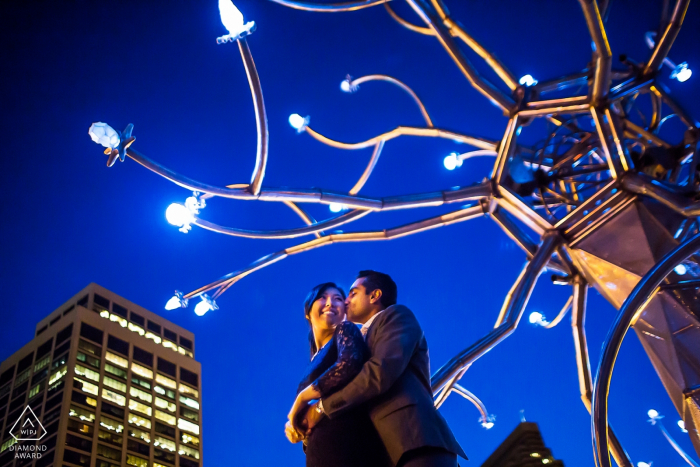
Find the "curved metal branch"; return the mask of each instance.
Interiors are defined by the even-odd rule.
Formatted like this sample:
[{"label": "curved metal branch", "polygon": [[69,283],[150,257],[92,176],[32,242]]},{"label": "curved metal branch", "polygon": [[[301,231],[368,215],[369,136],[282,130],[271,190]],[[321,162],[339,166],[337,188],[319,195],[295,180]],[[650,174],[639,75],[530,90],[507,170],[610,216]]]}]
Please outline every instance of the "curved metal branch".
[{"label": "curved metal branch", "polygon": [[213,290],[219,289],[212,297],[216,298],[235,282],[257,270],[284,259],[288,256],[335,243],[365,241],[388,240],[443,226],[449,225],[482,216],[487,212],[488,203],[484,202],[476,206],[461,209],[443,215],[430,218],[391,229],[376,231],[333,234],[299,244],[261,258],[245,268],[226,275],[214,282],[193,291],[183,297],[188,299]]},{"label": "curved metal branch", "polygon": [[441,20],[432,13],[430,7],[426,5],[424,0],[407,0],[409,4],[425,23],[433,32],[443,47],[448,53],[472,86],[485,96],[495,105],[501,108],[504,112],[509,114],[515,109],[516,105],[512,98],[508,96],[494,86],[486,80],[482,78],[456,44],[451,36],[450,30]]},{"label": "curved metal branch", "polygon": [[623,176],[622,185],[627,191],[647,196],[656,200],[680,214],[686,217],[696,217],[700,216],[700,201],[692,201],[684,197],[668,188],[664,187],[654,180],[639,174],[630,174]]},{"label": "curved metal branch", "polygon": [[545,234],[541,245],[532,260],[527,263],[504,303],[495,329],[472,345],[451,359],[432,376],[431,383],[433,394],[437,392],[453,375],[482,356],[511,334],[517,326],[534,287],[540,274],[544,269],[557,247],[562,241],[558,233],[552,231]]},{"label": "curved metal branch", "polygon": [[339,226],[358,219],[372,212],[368,210],[354,210],[328,220],[316,223],[303,227],[291,229],[268,231],[260,231],[240,229],[221,226],[199,218],[195,216],[192,223],[204,229],[232,236],[248,238],[265,239],[273,239],[294,238],[317,233],[327,229]]},{"label": "curved metal branch", "polygon": [[429,28],[417,26],[407,21],[402,18],[390,7],[390,3],[388,1],[384,3],[384,7],[393,19],[406,28],[414,32],[426,35],[434,35],[433,31]]},{"label": "curved metal branch", "polygon": [[455,384],[451,392],[455,392],[468,400],[473,403],[475,407],[479,410],[483,420],[485,421],[489,419],[489,415],[487,410],[485,406],[481,400],[476,396],[472,393],[460,385],[459,384]]},{"label": "curved metal branch", "polygon": [[655,73],[660,69],[674,42],[679,32],[689,5],[690,0],[677,0],[673,12],[669,21],[659,39],[653,52],[642,73],[643,76],[649,76]]},{"label": "curved metal branch", "polygon": [[353,86],[358,86],[363,83],[373,81],[384,81],[389,82],[397,86],[406,92],[414,101],[418,106],[425,121],[428,127],[433,128],[434,126],[430,117],[424,105],[417,95],[411,88],[401,81],[393,77],[386,75],[377,74],[373,75],[369,75],[354,79],[349,83],[352,90]]},{"label": "curved metal branch", "polygon": [[550,329],[554,327],[561,322],[561,321],[571,309],[574,297],[571,295],[559,313],[554,320],[543,326],[545,329]]},{"label": "curved metal branch", "polygon": [[583,11],[590,34],[595,46],[596,65],[593,80],[592,101],[597,104],[606,98],[610,87],[612,55],[596,0],[579,0]]},{"label": "curved metal branch", "polygon": [[240,38],[238,43],[253,98],[254,107],[256,119],[257,141],[256,161],[250,184],[250,190],[253,195],[258,195],[264,178],[269,149],[269,136],[267,119],[261,85],[258,73],[249,47],[245,38]]},{"label": "curved metal branch", "polygon": [[[295,203],[288,201],[283,201],[283,203],[289,207],[304,221],[306,225],[311,225],[317,222],[313,218],[300,207]],[[314,235],[319,239],[321,235],[321,232],[315,232]]]},{"label": "curved metal branch", "polygon": [[440,192],[424,193],[392,197],[376,198],[364,198],[316,189],[263,189],[258,196],[252,195],[248,190],[240,188],[227,188],[210,185],[190,179],[160,165],[130,147],[126,153],[129,157],[148,169],[180,186],[189,190],[232,199],[255,200],[281,202],[288,201],[318,203],[324,204],[337,203],[344,204],[352,208],[374,211],[401,209],[423,206],[436,206],[448,203],[458,202],[490,196],[491,192],[491,187],[488,181],[468,187]]},{"label": "curved metal branch", "polygon": [[694,461],[670,435],[665,427],[661,421],[657,421],[653,424],[659,425],[658,426],[663,435],[676,452],[681,456],[686,463],[692,467],[700,467],[700,464]]},{"label": "curved metal branch", "polygon": [[598,467],[612,467],[608,450],[609,443],[608,428],[608,397],[614,365],[623,340],[633,321],[655,295],[661,282],[666,278],[681,261],[700,249],[700,235],[699,233],[677,247],[661,259],[638,283],[623,304],[604,342],[592,398],[593,411],[592,420],[592,430],[594,438],[594,453]]},{"label": "curved metal branch", "polygon": [[374,137],[366,141],[355,143],[345,143],[334,140],[324,136],[307,126],[305,129],[312,137],[319,141],[332,147],[348,150],[352,150],[361,149],[374,146],[381,141],[387,141],[402,136],[434,137],[453,140],[473,146],[482,149],[495,150],[497,143],[478,137],[469,136],[437,128],[425,128],[400,126],[390,131]]},{"label": "curved metal branch", "polygon": [[275,3],[291,8],[300,10],[325,13],[354,11],[379,5],[387,2],[391,0],[362,0],[354,2],[348,2],[332,4],[325,4],[302,2],[287,0],[269,0]]},{"label": "curved metal branch", "polygon": [[366,182],[374,169],[383,149],[385,143],[382,139],[375,147],[371,158],[365,170],[362,175],[358,181],[349,192],[350,195],[355,195],[359,192]]}]

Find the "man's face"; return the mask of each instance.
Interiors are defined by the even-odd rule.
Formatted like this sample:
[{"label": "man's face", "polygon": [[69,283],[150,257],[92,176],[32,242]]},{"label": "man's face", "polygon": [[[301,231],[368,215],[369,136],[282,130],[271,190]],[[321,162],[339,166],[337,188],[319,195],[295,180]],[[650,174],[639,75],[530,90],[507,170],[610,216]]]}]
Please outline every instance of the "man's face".
[{"label": "man's face", "polygon": [[369,318],[376,305],[372,303],[371,295],[367,291],[364,285],[365,278],[358,278],[352,285],[346,300],[346,304],[347,320],[358,323],[363,323]]}]

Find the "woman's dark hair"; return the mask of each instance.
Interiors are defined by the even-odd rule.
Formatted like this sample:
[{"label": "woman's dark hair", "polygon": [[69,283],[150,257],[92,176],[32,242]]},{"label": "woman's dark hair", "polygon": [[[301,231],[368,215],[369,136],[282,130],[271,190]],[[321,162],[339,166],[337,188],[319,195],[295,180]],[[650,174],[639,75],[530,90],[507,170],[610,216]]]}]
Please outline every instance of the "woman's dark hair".
[{"label": "woman's dark hair", "polygon": [[379,289],[382,293],[380,300],[380,303],[385,307],[391,306],[397,303],[397,287],[394,281],[389,275],[379,272],[371,270],[364,270],[359,272],[357,278],[364,278],[364,285],[367,294],[371,294],[374,290]]},{"label": "woman's dark hair", "polygon": [[[346,297],[344,290],[333,282],[327,282],[318,285],[311,289],[304,302],[304,310],[305,316],[308,320],[313,303],[321,297],[328,289],[333,288],[337,289],[344,301]],[[311,357],[317,352],[317,350],[312,328],[309,332],[308,338],[310,347]],[[309,320],[309,325],[311,324]]]}]

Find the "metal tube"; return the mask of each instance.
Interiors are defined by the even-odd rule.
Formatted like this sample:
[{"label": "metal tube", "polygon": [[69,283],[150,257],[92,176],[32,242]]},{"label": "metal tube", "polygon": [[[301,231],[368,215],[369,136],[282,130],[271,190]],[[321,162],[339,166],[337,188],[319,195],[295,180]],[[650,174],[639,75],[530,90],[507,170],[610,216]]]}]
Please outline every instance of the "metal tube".
[{"label": "metal tube", "polygon": [[659,428],[663,435],[669,443],[674,449],[683,459],[686,463],[692,467],[700,467],[700,465],[691,458],[682,448],[670,435],[666,429],[661,421],[657,421],[655,424],[659,426]]},{"label": "metal tube", "polygon": [[[314,219],[300,207],[296,204],[292,202],[288,201],[283,201],[283,203],[289,207],[304,221],[306,225],[311,225],[317,222]],[[314,235],[319,239],[321,235],[321,232],[315,232]]]},{"label": "metal tube", "polygon": [[460,39],[484,60],[506,85],[513,91],[517,89],[519,85],[517,80],[496,57],[489,52],[471,36],[465,31],[461,25],[447,17],[443,19],[443,23],[449,28],[451,35]]},{"label": "metal tube", "polygon": [[486,408],[482,401],[472,393],[460,385],[459,384],[455,384],[452,391],[460,395],[468,400],[473,403],[475,407],[480,411],[481,417],[486,422],[489,416]]},{"label": "metal tube", "polygon": [[[408,94],[418,106],[423,117],[428,127],[432,128],[434,126],[430,117],[425,107],[420,99],[417,95],[411,88],[401,81],[393,77],[386,75],[377,74],[375,75],[369,75],[351,80],[350,86],[358,86],[364,82],[377,81],[385,81],[393,84],[397,86]],[[388,8],[388,2],[384,5]]]},{"label": "metal tube", "polygon": [[612,55],[596,0],[579,0],[584,14],[588,29],[596,49],[595,51],[596,63],[593,79],[591,99],[594,104],[600,104],[607,96],[609,89],[611,77],[611,71]]},{"label": "metal tube", "polygon": [[507,235],[522,249],[526,252],[528,259],[531,259],[537,251],[537,245],[534,240],[513,221],[508,213],[499,209],[495,209],[491,214],[492,217]]},{"label": "metal tube", "polygon": [[379,158],[385,142],[382,139],[375,147],[371,158],[365,170],[362,175],[358,181],[349,192],[350,195],[355,195],[359,192],[366,182],[374,169]]},{"label": "metal tube", "polygon": [[243,62],[246,72],[252,95],[256,119],[257,141],[256,159],[255,166],[252,176],[249,189],[253,195],[258,195],[264,178],[269,149],[269,138],[268,125],[261,85],[255,64],[247,42],[246,38],[240,38],[238,43]]},{"label": "metal tube", "polygon": [[547,329],[550,329],[558,325],[568,312],[571,308],[574,297],[572,294],[569,298],[558,314],[555,319],[550,322],[546,325],[542,326]]},{"label": "metal tube", "polygon": [[406,0],[409,4],[425,23],[428,26],[432,29],[440,43],[445,49],[472,86],[485,96],[495,105],[499,107],[509,115],[515,108],[515,102],[508,96],[503,93],[486,80],[482,78],[459,48],[452,38],[449,29],[444,25],[440,19],[435,17],[430,11],[430,7],[426,5],[424,0]]},{"label": "metal tube", "polygon": [[[232,284],[249,274],[285,258],[290,255],[301,253],[320,247],[336,243],[359,241],[388,240],[424,230],[448,225],[482,216],[486,211],[483,205],[465,208],[453,212],[416,222],[392,229],[379,231],[342,233],[328,235],[299,244],[271,254],[257,260],[246,268],[230,273],[211,283],[186,294],[184,298],[189,299],[215,289],[223,288],[227,289]],[[220,291],[217,296],[221,295],[224,291]]]},{"label": "metal tube", "polygon": [[504,303],[501,314],[505,317],[504,322],[478,341],[455,356],[439,369],[431,378],[431,386],[434,394],[456,373],[465,366],[472,363],[482,356],[511,334],[516,328],[539,276],[544,269],[552,254],[562,240],[556,232],[550,231],[545,234],[541,245],[534,257],[525,267],[514,287],[512,297]]},{"label": "metal tube", "polygon": [[650,90],[655,94],[659,96],[684,123],[690,128],[697,129],[698,125],[696,121],[686,112],[684,108],[680,105],[670,96],[666,90],[660,86],[651,86]]},{"label": "metal tube", "polygon": [[434,36],[433,30],[429,28],[426,28],[410,23],[401,17],[389,6],[389,2],[385,2],[384,6],[394,20],[402,26],[411,31],[416,32],[419,34],[424,34],[427,36]]},{"label": "metal tube", "polygon": [[527,109],[541,109],[562,108],[567,107],[571,105],[586,104],[588,103],[588,96],[575,96],[573,97],[569,97],[563,98],[529,102],[526,104]]},{"label": "metal tube", "polygon": [[319,133],[307,126],[305,129],[312,137],[321,142],[332,147],[348,150],[352,150],[361,149],[374,146],[380,141],[387,141],[402,136],[434,137],[458,141],[482,149],[488,149],[492,150],[496,148],[496,143],[483,138],[464,135],[447,130],[436,128],[430,128],[410,127],[400,126],[392,130],[374,137],[362,142],[354,143],[345,143],[333,140]]},{"label": "metal tube", "polygon": [[697,234],[671,251],[642,278],[625,301],[616,317],[603,345],[601,359],[598,368],[592,398],[592,430],[594,441],[594,452],[598,467],[611,467],[610,458],[608,452],[609,441],[608,430],[608,397],[614,365],[623,340],[634,319],[656,293],[660,284],[673,270],[681,261],[700,249],[700,234]]},{"label": "metal tube", "polygon": [[668,143],[656,135],[635,124],[629,120],[625,119],[624,124],[625,130],[629,130],[633,133],[635,138],[639,136],[643,137],[647,141],[651,142],[659,146],[666,148],[670,148],[672,145]]},{"label": "metal tube", "polygon": [[690,0],[677,0],[670,19],[659,39],[653,52],[642,73],[643,76],[650,76],[654,74],[660,69],[674,42],[679,32],[689,5]]},{"label": "metal tube", "polygon": [[372,211],[366,210],[354,210],[334,218],[303,227],[290,229],[266,231],[250,230],[240,229],[222,226],[199,218],[195,216],[193,224],[210,231],[237,237],[263,239],[273,239],[294,238],[317,233],[321,231],[348,223],[363,217]]},{"label": "metal tube", "polygon": [[527,109],[518,111],[518,116],[523,117],[541,116],[551,114],[571,114],[587,112],[589,108],[589,103],[584,103],[582,104],[566,105],[549,107],[545,107],[533,109]]},{"label": "metal tube", "polygon": [[[580,275],[574,276],[573,291],[573,302],[571,322],[575,346],[579,385],[581,398],[588,412],[591,413],[592,382],[590,366],[590,361],[586,339],[585,326],[585,319],[587,299],[588,285]],[[634,467],[627,453],[618,440],[611,426],[610,429],[610,446],[613,457],[619,467]]]},{"label": "metal tube", "polygon": [[387,2],[391,0],[362,0],[354,2],[348,2],[333,4],[310,3],[287,0],[271,0],[272,2],[295,9],[307,11],[328,13],[331,12],[341,12],[354,11],[379,5]]},{"label": "metal tube", "polygon": [[656,200],[680,214],[686,217],[695,217],[700,216],[700,201],[691,201],[674,192],[670,189],[659,184],[654,180],[640,174],[633,174],[631,173],[622,178],[622,186],[627,190],[634,193],[644,195]]}]

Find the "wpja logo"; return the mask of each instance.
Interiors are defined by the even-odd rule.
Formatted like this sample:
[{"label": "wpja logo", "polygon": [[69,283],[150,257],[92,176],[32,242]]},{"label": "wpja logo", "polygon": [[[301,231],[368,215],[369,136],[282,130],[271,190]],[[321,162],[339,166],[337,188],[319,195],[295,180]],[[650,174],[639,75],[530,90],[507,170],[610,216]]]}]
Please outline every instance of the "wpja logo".
[{"label": "wpja logo", "polygon": [[[47,433],[43,426],[30,407],[27,406],[10,430],[10,433],[16,442],[25,441],[40,441]],[[47,450],[47,446],[31,444],[15,444],[10,446],[10,450],[15,452],[15,458],[33,459],[37,459],[41,458],[43,452]]]}]

